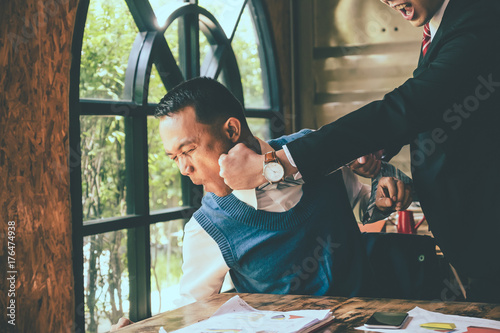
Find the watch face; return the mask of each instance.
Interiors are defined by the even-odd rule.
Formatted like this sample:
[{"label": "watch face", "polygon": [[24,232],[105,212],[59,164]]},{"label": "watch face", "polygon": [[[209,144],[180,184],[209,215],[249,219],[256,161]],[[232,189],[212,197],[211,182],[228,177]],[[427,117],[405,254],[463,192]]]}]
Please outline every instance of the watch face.
[{"label": "watch face", "polygon": [[280,164],[275,162],[271,162],[271,163],[266,164],[264,168],[264,176],[268,181],[273,182],[277,182],[281,180],[283,178],[284,174],[284,170],[282,166]]}]

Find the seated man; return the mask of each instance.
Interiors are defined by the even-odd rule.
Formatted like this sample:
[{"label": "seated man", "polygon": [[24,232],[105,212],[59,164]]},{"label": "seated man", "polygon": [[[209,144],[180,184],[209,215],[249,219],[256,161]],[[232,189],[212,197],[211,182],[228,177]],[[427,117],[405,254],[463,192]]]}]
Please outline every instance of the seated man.
[{"label": "seated man", "polygon": [[190,177],[194,184],[203,185],[207,193],[203,199],[201,208],[196,211],[186,226],[183,250],[184,260],[181,293],[195,299],[200,299],[219,292],[225,275],[229,271],[236,290],[242,292],[351,296],[363,294],[364,280],[363,250],[359,238],[360,233],[352,212],[352,207],[361,199],[365,200],[369,191],[356,178],[348,168],[333,174],[325,182],[306,184],[300,179],[291,178],[277,184],[266,183],[254,190],[246,191],[232,191],[219,175],[218,157],[241,141],[259,152],[267,152],[279,149],[286,143],[306,134],[307,130],[267,142],[258,141],[252,134],[247,124],[241,104],[224,86],[214,80],[206,78],[196,78],[180,85],[163,97],[155,114],[160,120],[160,133],[166,154],[176,162],[182,174]]},{"label": "seated man", "polygon": [[[167,155],[176,162],[182,174],[190,177],[194,184],[203,185],[206,192],[202,204],[185,227],[183,251],[183,274],[180,284],[182,299],[176,303],[180,305],[218,293],[228,271],[237,292],[350,296],[367,295],[368,270],[364,248],[352,208],[359,202],[366,207],[371,188],[361,184],[351,170],[345,167],[317,183],[304,183],[298,174],[276,184],[266,183],[253,190],[231,191],[219,174],[219,157],[240,142],[260,153],[278,150],[285,144],[311,131],[307,130],[267,142],[260,141],[252,135],[245,118],[243,108],[236,98],[219,82],[206,78],[197,78],[181,84],[169,92],[161,101],[155,113],[160,120],[160,135]],[[392,178],[383,178],[378,183],[388,182],[389,198],[384,198],[383,191],[379,191],[377,207],[384,212],[396,207],[404,210],[410,202],[408,186]]]}]

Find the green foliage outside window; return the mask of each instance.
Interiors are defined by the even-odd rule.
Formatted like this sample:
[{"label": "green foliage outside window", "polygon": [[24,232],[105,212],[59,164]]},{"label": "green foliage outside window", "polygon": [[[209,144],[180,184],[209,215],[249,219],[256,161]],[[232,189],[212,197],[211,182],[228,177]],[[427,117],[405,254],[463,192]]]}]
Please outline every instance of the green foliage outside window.
[{"label": "green foliage outside window", "polygon": [[128,316],[129,308],[128,292],[129,282],[126,251],[127,233],[125,230],[111,232],[84,237],[83,245],[84,255],[84,271],[86,272],[84,281],[85,293],[85,310],[86,332],[101,332],[108,331],[112,323],[116,323],[118,319],[124,316]]},{"label": "green foliage outside window", "polygon": [[124,121],[123,117],[110,117],[80,116],[82,163],[82,191],[83,217],[85,221],[126,215],[125,158],[125,144]]},{"label": "green foliage outside window", "polygon": [[93,98],[113,100],[119,100],[123,98],[123,91],[129,54],[138,30],[128,9],[123,0],[115,0],[97,1],[90,1],[84,36],[84,41],[82,47],[80,78],[80,98]]},{"label": "green foliage outside window", "polygon": [[232,45],[238,64],[243,85],[243,90],[245,102],[245,107],[250,108],[267,108],[269,106],[265,98],[264,83],[262,79],[262,72],[260,59],[258,49],[258,41],[255,30],[253,27],[252,19],[248,7],[246,7],[240,20]]},{"label": "green foliage outside window", "polygon": [[151,243],[151,307],[152,315],[154,315],[177,307],[176,301],[180,296],[178,285],[182,274],[181,265],[182,267],[182,253],[183,231],[186,220],[176,220],[174,221],[162,222],[150,225]]}]

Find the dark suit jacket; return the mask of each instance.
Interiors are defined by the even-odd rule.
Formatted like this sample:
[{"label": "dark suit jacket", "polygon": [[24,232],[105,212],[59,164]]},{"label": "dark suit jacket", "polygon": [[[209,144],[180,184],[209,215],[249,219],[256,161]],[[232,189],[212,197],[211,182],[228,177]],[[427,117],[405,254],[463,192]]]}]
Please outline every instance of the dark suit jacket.
[{"label": "dark suit jacket", "polygon": [[293,158],[306,181],[319,177],[360,156],[384,148],[393,150],[409,143],[411,147],[412,171],[414,185],[428,221],[439,245],[448,259],[460,273],[471,278],[488,279],[500,283],[500,218],[497,208],[500,202],[500,0],[450,0],[441,24],[425,57],[421,58],[412,78],[385,96],[383,100],[374,102],[306,136],[287,145]]}]

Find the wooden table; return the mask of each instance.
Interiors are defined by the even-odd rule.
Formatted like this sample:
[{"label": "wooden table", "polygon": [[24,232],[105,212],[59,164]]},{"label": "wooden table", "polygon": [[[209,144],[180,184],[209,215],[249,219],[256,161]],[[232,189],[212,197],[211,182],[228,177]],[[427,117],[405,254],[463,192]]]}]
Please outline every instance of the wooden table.
[{"label": "wooden table", "polygon": [[[353,329],[362,325],[374,311],[408,311],[417,306],[430,311],[434,311],[446,314],[452,314],[500,320],[500,304],[448,302],[439,302],[387,299],[353,298],[301,296],[288,295],[250,294],[243,293],[239,296],[250,305],[259,310],[265,310],[286,311],[308,309],[332,309],[335,319],[332,324],[319,332],[363,332]],[[121,333],[144,332],[157,333],[162,325],[168,333],[208,318],[225,302],[237,294],[223,293],[195,303],[170,311],[155,316],[126,327],[117,332]]]}]

